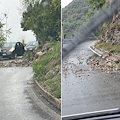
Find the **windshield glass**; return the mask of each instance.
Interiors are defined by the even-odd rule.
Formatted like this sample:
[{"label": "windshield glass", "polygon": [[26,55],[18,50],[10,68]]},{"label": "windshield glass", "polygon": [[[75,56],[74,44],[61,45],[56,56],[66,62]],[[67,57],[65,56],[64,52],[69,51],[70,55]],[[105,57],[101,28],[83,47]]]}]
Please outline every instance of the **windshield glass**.
[{"label": "windshield glass", "polygon": [[28,42],[26,46],[37,46],[38,44],[38,42],[36,41],[32,42]]},{"label": "windshield glass", "polygon": [[[117,7],[113,10],[115,4],[118,5],[114,2],[110,3],[104,1],[103,7],[97,8],[96,4],[94,1],[88,4],[88,2],[81,0],[73,0],[70,4],[62,9],[62,13],[63,33],[63,42],[62,54],[63,58],[62,62],[62,116],[65,118],[78,115],[85,115],[85,113],[89,113],[97,111],[102,111],[111,110],[119,108],[120,92],[119,85],[120,87],[120,82],[118,82],[120,78],[119,76],[120,72],[120,58],[116,57],[120,55],[120,40],[118,39],[120,32],[120,12]],[[90,11],[92,5],[96,7],[94,12],[94,9],[92,15]],[[98,2],[99,4],[99,0],[95,0]]]},{"label": "windshield glass", "polygon": [[5,43],[2,48],[7,47],[14,47],[16,43]]}]

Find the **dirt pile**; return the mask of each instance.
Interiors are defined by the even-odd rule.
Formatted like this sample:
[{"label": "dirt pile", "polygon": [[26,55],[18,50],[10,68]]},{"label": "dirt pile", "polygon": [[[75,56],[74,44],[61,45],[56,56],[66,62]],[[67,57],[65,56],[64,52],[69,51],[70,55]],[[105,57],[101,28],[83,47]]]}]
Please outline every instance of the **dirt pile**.
[{"label": "dirt pile", "polygon": [[34,61],[38,61],[36,60],[41,59],[42,56],[46,54],[48,50],[52,50],[53,49],[48,46],[50,44],[45,44],[42,49],[42,51],[36,50],[35,49],[32,53],[31,51],[31,56],[26,59],[23,58],[18,60],[11,61],[7,62],[2,62],[1,60],[0,64],[0,68],[7,67],[27,67],[32,66],[32,62]]},{"label": "dirt pile", "polygon": [[7,62],[0,62],[0,68],[7,67],[27,67],[32,65],[32,61],[26,60],[20,59],[22,60],[18,60]]},{"label": "dirt pile", "polygon": [[119,59],[112,56],[106,57],[105,59],[101,58],[104,56],[100,57],[96,56],[98,57],[93,56],[95,57],[90,57],[89,60],[88,64],[89,63],[92,67],[93,69],[98,70],[100,70],[108,73],[112,72],[111,73],[113,72],[120,71],[120,60]]}]

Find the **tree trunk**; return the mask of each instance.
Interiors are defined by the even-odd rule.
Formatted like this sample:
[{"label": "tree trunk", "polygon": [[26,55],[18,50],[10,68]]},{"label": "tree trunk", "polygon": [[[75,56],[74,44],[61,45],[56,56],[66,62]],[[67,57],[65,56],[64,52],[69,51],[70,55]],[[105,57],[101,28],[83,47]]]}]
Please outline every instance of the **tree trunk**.
[{"label": "tree trunk", "polygon": [[36,39],[38,42],[40,46],[40,43],[43,47],[43,42],[37,35]]}]

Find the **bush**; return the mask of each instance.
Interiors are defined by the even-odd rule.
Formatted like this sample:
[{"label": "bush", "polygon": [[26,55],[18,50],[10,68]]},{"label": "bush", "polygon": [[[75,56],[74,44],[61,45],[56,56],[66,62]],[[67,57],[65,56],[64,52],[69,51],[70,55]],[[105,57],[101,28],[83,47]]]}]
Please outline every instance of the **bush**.
[{"label": "bush", "polygon": [[54,80],[51,80],[47,81],[47,84],[50,88],[50,90],[49,90],[51,94],[58,98],[62,97],[61,96],[61,83],[60,85],[61,81],[61,77],[59,76],[55,79],[57,80],[52,81]]},{"label": "bush", "polygon": [[28,58],[32,57],[32,53],[30,52],[25,52],[23,55],[24,60],[25,59],[30,59]]},{"label": "bush", "polygon": [[48,51],[48,53],[45,53],[47,54],[43,56],[40,60],[33,62],[33,70],[35,73],[35,75],[37,79],[41,79],[41,77],[46,75],[47,72],[51,69],[51,65],[49,63],[53,61],[55,59],[59,58],[60,56],[60,47],[61,49],[60,44],[61,46],[60,42],[58,42],[55,47],[54,47],[52,51]]},{"label": "bush", "polygon": [[[61,94],[61,76],[59,75],[58,74],[60,70],[59,68],[56,68],[56,65],[59,65],[60,67],[61,63],[60,61],[61,57],[61,52],[60,54],[61,47],[61,43],[59,42],[57,42],[55,46],[54,45],[53,50],[47,52],[40,60],[33,62],[32,67],[33,65],[33,72],[34,70],[36,80],[40,82],[39,83],[45,87],[48,86],[50,88],[49,91],[50,93],[56,97],[60,98]],[[49,71],[52,70],[52,72]]]}]

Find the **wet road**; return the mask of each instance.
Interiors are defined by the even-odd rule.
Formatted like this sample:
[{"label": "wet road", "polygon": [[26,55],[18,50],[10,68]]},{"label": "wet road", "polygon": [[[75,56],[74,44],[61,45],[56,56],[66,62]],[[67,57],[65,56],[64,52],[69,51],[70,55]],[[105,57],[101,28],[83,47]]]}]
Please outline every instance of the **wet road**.
[{"label": "wet road", "polygon": [[70,115],[88,112],[105,110],[109,109],[118,108],[120,107],[120,73],[112,74],[109,73],[109,74],[102,72],[98,71],[94,71],[91,67],[91,66],[87,64],[87,59],[94,54],[93,53],[93,52],[89,50],[89,46],[94,44],[96,42],[94,41],[86,41],[80,45],[68,56],[63,60],[62,79],[62,116]]},{"label": "wet road", "polygon": [[[8,58],[2,58],[0,55],[0,62],[6,63],[9,62],[17,60],[13,58],[10,59]],[[18,56],[17,59],[19,59],[23,57],[24,56]]]},{"label": "wet road", "polygon": [[59,120],[60,118],[60,113],[59,109],[58,111],[42,97],[43,96],[39,94],[39,89],[35,85],[33,81],[33,76],[32,69],[31,67],[23,68],[18,67],[14,68],[13,67],[9,68],[0,68],[0,120]]}]

